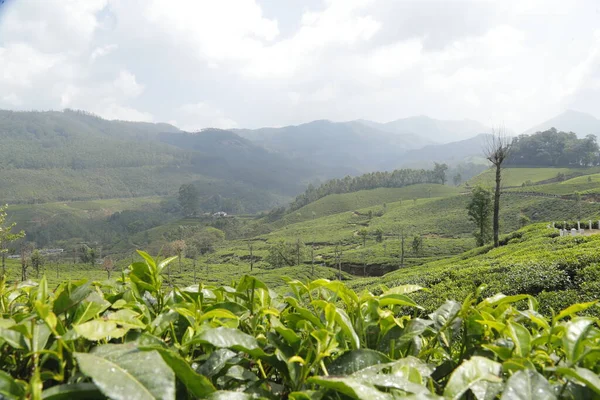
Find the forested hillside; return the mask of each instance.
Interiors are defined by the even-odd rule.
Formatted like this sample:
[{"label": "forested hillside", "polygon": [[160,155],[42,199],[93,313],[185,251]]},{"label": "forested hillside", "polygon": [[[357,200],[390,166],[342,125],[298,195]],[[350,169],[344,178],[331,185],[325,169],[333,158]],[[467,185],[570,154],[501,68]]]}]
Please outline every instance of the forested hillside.
[{"label": "forested hillside", "polygon": [[209,131],[196,134],[185,133],[168,124],[154,124],[119,121],[108,121],[85,112],[66,110],[62,112],[22,112],[0,111],[0,138],[4,155],[0,161],[0,185],[1,201],[11,203],[40,203],[44,202],[146,196],[151,195],[166,196],[175,194],[181,184],[194,182],[200,188],[205,199],[215,196],[229,197],[245,203],[244,210],[254,212],[278,205],[282,200],[303,190],[308,180],[321,177],[321,171],[281,158],[227,131]]}]

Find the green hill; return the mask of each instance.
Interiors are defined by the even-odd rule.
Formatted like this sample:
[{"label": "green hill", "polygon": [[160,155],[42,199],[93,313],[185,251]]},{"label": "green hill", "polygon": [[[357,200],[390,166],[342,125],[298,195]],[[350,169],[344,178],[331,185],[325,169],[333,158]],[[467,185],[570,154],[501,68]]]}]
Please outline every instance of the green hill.
[{"label": "green hill", "polygon": [[417,301],[431,309],[436,308],[446,298],[461,300],[481,285],[487,285],[483,295],[500,292],[508,295],[517,293],[535,295],[546,311],[551,307],[556,310],[575,302],[595,300],[600,289],[600,269],[597,264],[600,260],[600,256],[596,250],[600,244],[600,231],[595,231],[592,236],[558,237],[558,231],[549,227],[544,223],[530,226],[505,237],[503,246],[495,249],[487,246],[450,258],[396,271],[376,279],[371,278],[355,280],[350,284],[356,288],[366,287],[374,289],[383,284],[389,286],[405,284],[417,284],[430,290],[418,295]]},{"label": "green hill", "polygon": [[[585,175],[559,182],[529,186],[511,189],[512,192],[527,192],[544,194],[565,196],[566,195],[572,195],[577,192],[584,194],[596,194],[600,193],[600,174],[591,174],[589,175]],[[595,171],[598,169],[590,170],[591,171]]]},{"label": "green hill", "polygon": [[399,188],[380,188],[341,194],[332,194],[320,199],[286,215],[279,220],[271,224],[272,227],[279,227],[293,223],[305,221],[315,218],[380,205],[382,208],[384,203],[391,203],[403,200],[411,200],[420,198],[443,197],[455,195],[459,193],[458,188],[437,184],[417,184]]},{"label": "green hill", "polygon": [[[511,167],[502,169],[502,184],[504,188],[513,187],[519,187],[523,185],[531,185],[550,180],[566,179],[574,177],[592,174],[600,172],[600,168],[596,167],[588,168],[559,168],[547,167],[549,168],[539,167],[532,168],[524,167]],[[495,184],[495,171],[490,168],[479,175],[471,179],[467,182],[469,186],[481,185],[487,187],[493,187]]]},{"label": "green hill", "polygon": [[41,203],[45,202],[174,195],[183,183],[196,183],[205,199],[214,196],[230,197],[243,203],[245,211],[254,212],[267,209],[281,204],[302,190],[307,180],[327,176],[318,171],[268,152],[231,132],[214,130],[195,134],[185,133],[170,125],[106,120],[83,112],[67,110],[63,112],[16,112],[0,110],[0,138],[3,152],[0,161],[0,203]]}]

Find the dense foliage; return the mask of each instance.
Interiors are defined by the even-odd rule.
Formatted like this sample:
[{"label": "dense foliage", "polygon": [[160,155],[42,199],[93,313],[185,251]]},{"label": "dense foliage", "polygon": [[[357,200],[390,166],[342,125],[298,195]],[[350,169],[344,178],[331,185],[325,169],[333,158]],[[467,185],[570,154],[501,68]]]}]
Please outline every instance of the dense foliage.
[{"label": "dense foliage", "polygon": [[472,189],[471,200],[467,207],[468,216],[471,221],[475,223],[477,229],[474,234],[478,247],[483,245],[490,239],[490,219],[492,212],[492,195],[490,191],[480,186],[477,186]]},{"label": "dense foliage", "polygon": [[[274,154],[228,131],[215,131],[194,135],[182,132],[170,125],[120,121],[109,121],[84,112],[69,110],[62,112],[17,112],[0,110],[0,138],[4,155],[0,160],[0,201],[14,203],[38,203],[60,200],[76,200],[154,195],[174,195],[182,184],[196,182],[204,197],[221,194],[217,188],[228,194],[222,196],[244,201],[247,211],[265,210],[281,202],[280,195],[294,195],[303,189],[305,180],[324,176],[320,171]],[[258,196],[261,203],[256,206]]]},{"label": "dense foliage", "polygon": [[447,166],[444,164],[437,164],[434,170],[416,169],[401,169],[388,172],[377,172],[369,173],[354,177],[347,176],[342,179],[333,179],[326,182],[317,187],[313,185],[309,185],[305,192],[297,196],[290,206],[290,210],[294,211],[304,206],[328,195],[354,192],[367,189],[384,188],[398,188],[416,184],[431,183],[444,183],[446,179],[446,174]]},{"label": "dense foliage", "polygon": [[599,149],[595,135],[589,135],[582,139],[578,139],[576,134],[572,132],[568,133],[552,129],[531,135],[521,135],[513,139],[511,153],[509,158],[506,164],[513,165],[540,166],[549,167],[566,166],[583,166],[600,165]]},{"label": "dense foliage", "polygon": [[158,263],[143,252],[144,261],[133,263],[117,282],[95,283],[65,281],[52,293],[43,277],[38,285],[28,282],[12,287],[0,280],[0,342],[1,352],[0,393],[5,398],[63,399],[70,398],[152,399],[199,398],[283,398],[298,399],[351,398],[358,399],[431,398],[524,399],[591,398],[600,394],[600,331],[597,318],[577,315],[597,306],[594,302],[573,305],[549,318],[539,313],[535,299],[527,295],[481,297],[479,290],[460,303],[448,301],[427,316],[408,294],[421,290],[418,286],[381,287],[381,294],[355,293],[338,281],[318,280],[306,284],[289,280],[287,294],[281,297],[255,278],[245,277],[235,286],[206,287],[201,285],[165,290],[161,274],[172,258]]}]

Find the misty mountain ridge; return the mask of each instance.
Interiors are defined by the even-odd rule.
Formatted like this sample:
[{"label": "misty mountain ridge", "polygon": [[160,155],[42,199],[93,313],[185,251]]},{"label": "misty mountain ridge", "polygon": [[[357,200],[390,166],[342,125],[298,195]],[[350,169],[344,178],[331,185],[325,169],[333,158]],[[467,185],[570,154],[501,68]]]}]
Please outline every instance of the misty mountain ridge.
[{"label": "misty mountain ridge", "polygon": [[547,130],[553,127],[560,131],[571,132],[575,132],[580,139],[590,134],[600,136],[600,120],[590,114],[573,110],[566,110],[560,114],[546,121],[532,127],[521,133],[529,135],[541,131]]},{"label": "misty mountain ridge", "polygon": [[381,123],[365,120],[360,120],[360,122],[383,131],[397,134],[408,135],[412,135],[418,137],[427,144],[440,143],[448,143],[469,138],[484,133],[490,133],[492,129],[477,121],[467,119],[461,120],[440,120],[422,115],[399,119],[385,123]]},{"label": "misty mountain ridge", "polygon": [[[389,171],[400,168],[429,168],[436,162],[449,164],[451,168],[461,165],[483,165],[482,150],[487,127],[475,121],[442,121],[423,116],[405,118],[382,124],[365,120],[338,122],[319,120],[293,126],[274,128],[223,130],[210,128],[195,132],[185,132],[170,124],[107,120],[89,113],[80,111],[17,112],[0,110],[0,137],[4,151],[0,163],[0,190],[2,202],[36,202],[158,195],[175,195],[180,184],[196,182],[206,196],[225,194],[254,204],[247,211],[267,208],[301,192],[310,183],[322,182],[328,179],[379,171]],[[554,125],[558,130],[575,131],[581,136],[600,131],[600,120],[584,113],[568,111],[530,130],[541,130]],[[473,134],[469,138],[441,143],[454,135],[458,137]]]}]

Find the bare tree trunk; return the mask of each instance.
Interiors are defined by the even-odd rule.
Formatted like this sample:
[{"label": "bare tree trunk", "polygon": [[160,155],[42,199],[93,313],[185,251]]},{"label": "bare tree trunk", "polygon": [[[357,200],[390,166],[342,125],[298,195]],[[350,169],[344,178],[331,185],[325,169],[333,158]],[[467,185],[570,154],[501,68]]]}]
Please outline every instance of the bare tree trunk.
[{"label": "bare tree trunk", "polygon": [[497,163],[496,168],[496,184],[494,196],[493,233],[494,243],[494,247],[499,247],[499,213],[500,207],[501,173],[501,165]]},{"label": "bare tree trunk", "polygon": [[27,279],[27,267],[26,256],[26,252],[24,247],[22,247],[21,250],[21,280],[24,281]]},{"label": "bare tree trunk", "polygon": [[251,243],[249,244],[250,258],[250,269],[252,272],[253,268],[253,244]]},{"label": "bare tree trunk", "polygon": [[297,266],[301,265],[300,264],[300,240],[298,237],[296,246],[297,258]]},{"label": "bare tree trunk", "polygon": [[311,254],[312,262],[311,275],[314,276],[314,260],[315,262],[314,253],[314,242],[311,248]]},{"label": "bare tree trunk", "polygon": [[193,275],[194,283],[198,282],[197,281],[196,272],[196,257],[194,257],[193,260]]},{"label": "bare tree trunk", "polygon": [[404,267],[405,246],[405,238],[403,233],[401,233],[401,254],[400,263],[400,267]]}]

